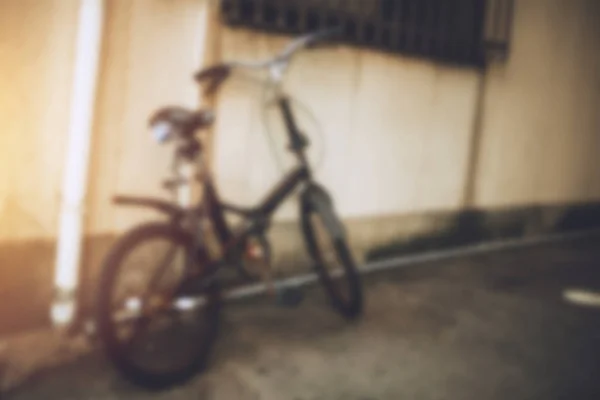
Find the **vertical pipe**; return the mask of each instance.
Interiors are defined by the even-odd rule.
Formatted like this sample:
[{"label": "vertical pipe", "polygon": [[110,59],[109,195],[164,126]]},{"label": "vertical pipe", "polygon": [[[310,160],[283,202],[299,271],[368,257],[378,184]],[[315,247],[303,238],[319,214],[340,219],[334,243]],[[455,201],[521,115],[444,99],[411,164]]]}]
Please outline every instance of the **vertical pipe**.
[{"label": "vertical pipe", "polygon": [[476,207],[477,187],[479,179],[480,167],[480,160],[482,149],[482,139],[484,126],[485,108],[485,101],[487,89],[487,72],[485,69],[478,72],[477,78],[476,95],[474,107],[473,123],[472,123],[468,158],[465,177],[465,182],[462,203],[466,209],[472,209]]},{"label": "vertical pipe", "polygon": [[62,199],[55,267],[54,285],[56,292],[51,311],[52,322],[56,325],[67,325],[71,322],[75,313],[75,294],[78,282],[83,228],[84,202],[87,188],[90,146],[93,122],[104,19],[104,0],[81,0],[79,10],[71,100],[69,129],[63,180]]},{"label": "vertical pipe", "polygon": [[[477,187],[479,179],[483,136],[484,131],[485,109],[485,105],[488,83],[488,71],[486,65],[478,71],[475,102],[474,107],[473,123],[472,123],[468,158],[465,179],[465,185],[463,195],[463,204],[466,209],[471,209],[476,207]],[[488,11],[485,2],[477,0],[476,4],[481,8],[477,10],[478,14],[482,16],[481,20],[475,26],[476,31],[475,36],[480,38],[481,45],[484,45],[486,16]],[[480,55],[482,64],[486,63],[486,55],[484,50],[484,54]]]}]

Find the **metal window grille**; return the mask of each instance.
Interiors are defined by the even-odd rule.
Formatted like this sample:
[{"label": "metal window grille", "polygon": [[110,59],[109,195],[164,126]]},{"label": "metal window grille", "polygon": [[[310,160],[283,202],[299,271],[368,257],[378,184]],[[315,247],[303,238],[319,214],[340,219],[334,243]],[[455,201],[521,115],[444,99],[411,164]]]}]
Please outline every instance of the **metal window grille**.
[{"label": "metal window grille", "polygon": [[437,60],[443,62],[483,67],[491,48],[497,54],[507,54],[513,0],[221,0],[222,14],[225,23],[230,26],[238,26],[270,32],[297,34],[333,26],[342,26],[344,31],[341,42],[354,45]]}]

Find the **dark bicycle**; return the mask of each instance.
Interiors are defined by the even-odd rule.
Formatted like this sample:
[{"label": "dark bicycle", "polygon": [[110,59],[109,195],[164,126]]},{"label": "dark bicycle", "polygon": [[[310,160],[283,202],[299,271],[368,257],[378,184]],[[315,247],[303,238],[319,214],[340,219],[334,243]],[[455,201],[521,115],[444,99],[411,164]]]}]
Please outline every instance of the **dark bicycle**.
[{"label": "dark bicycle", "polygon": [[[124,234],[111,249],[103,262],[97,300],[97,331],[109,358],[125,377],[136,384],[153,389],[162,389],[184,382],[206,367],[210,350],[216,338],[222,294],[218,273],[225,266],[233,266],[246,279],[262,278],[270,286],[270,247],[266,236],[272,215],[287,197],[300,187],[300,216],[307,249],[334,308],[345,318],[354,319],[361,314],[363,303],[361,283],[353,257],[349,249],[344,227],[336,214],[332,200],[325,189],[315,182],[305,152],[308,142],[296,125],[288,98],[281,89],[282,78],[293,56],[301,49],[313,46],[334,34],[334,29],[300,37],[292,42],[275,58],[261,63],[234,62],[207,68],[194,76],[208,94],[216,92],[235,69],[268,69],[271,83],[275,89],[275,99],[284,119],[290,142],[290,148],[299,163],[266,197],[262,203],[253,208],[242,208],[221,201],[209,174],[199,175],[191,173],[166,182],[167,188],[182,188],[199,181],[203,198],[198,204],[188,207],[157,199],[117,196],[114,201],[118,204],[149,207],[169,216],[167,221],[142,224]],[[174,169],[202,167],[202,143],[194,136],[196,132],[211,125],[214,119],[210,111],[195,111],[177,107],[166,107],[156,112],[150,119],[150,126],[157,140],[162,143],[172,140],[176,142]],[[243,221],[232,226],[226,218],[230,213]],[[148,277],[143,277],[140,267],[154,266]],[[216,238],[216,246],[209,244],[209,237]],[[136,262],[128,264],[135,254],[139,256]],[[129,279],[121,278],[125,273],[132,273]]]}]

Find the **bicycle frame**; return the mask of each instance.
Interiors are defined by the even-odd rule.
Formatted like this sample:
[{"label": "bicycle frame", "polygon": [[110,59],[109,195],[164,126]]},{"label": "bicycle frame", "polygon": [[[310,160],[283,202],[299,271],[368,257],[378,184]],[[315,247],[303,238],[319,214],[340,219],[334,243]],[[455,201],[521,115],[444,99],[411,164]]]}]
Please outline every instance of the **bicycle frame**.
[{"label": "bicycle frame", "polygon": [[[204,177],[204,188],[203,203],[191,210],[187,210],[170,202],[158,199],[140,197],[118,196],[112,200],[117,204],[152,208],[161,213],[165,214],[176,223],[184,219],[189,212],[197,213],[203,210],[208,211],[208,215],[214,226],[219,240],[224,248],[228,248],[244,239],[248,233],[265,228],[271,216],[286,198],[293,193],[295,189],[303,183],[312,183],[312,173],[305,154],[305,149],[308,143],[297,127],[288,99],[282,94],[278,94],[277,103],[282,114],[290,141],[290,149],[297,157],[299,165],[288,174],[271,190],[260,204],[253,208],[244,208],[235,206],[222,201],[210,177]],[[237,214],[254,223],[253,227],[236,239],[225,217],[226,212]]]},{"label": "bicycle frame", "polygon": [[[222,246],[227,250],[234,247],[252,233],[262,233],[268,226],[270,218],[278,208],[302,183],[312,183],[312,174],[305,155],[304,149],[308,144],[298,129],[287,98],[281,94],[277,99],[278,105],[283,116],[290,141],[290,149],[297,157],[300,165],[287,174],[265,197],[259,205],[252,208],[244,208],[232,205],[222,201],[211,179],[207,178],[204,185],[204,203]],[[225,218],[226,212],[230,212],[241,216],[251,223],[244,230],[236,235],[232,231]]]}]

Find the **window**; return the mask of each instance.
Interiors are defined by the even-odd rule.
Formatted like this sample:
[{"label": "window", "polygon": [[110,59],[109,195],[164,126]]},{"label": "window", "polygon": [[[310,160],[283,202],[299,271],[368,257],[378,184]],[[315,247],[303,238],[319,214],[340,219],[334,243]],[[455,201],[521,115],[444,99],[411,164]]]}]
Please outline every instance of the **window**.
[{"label": "window", "polygon": [[476,66],[484,66],[488,52],[487,43],[498,52],[506,52],[508,48],[508,33],[513,0],[222,0],[222,15],[226,24],[273,32],[297,34],[333,26],[342,26],[345,31],[341,41],[349,44],[432,59],[443,62]]}]

